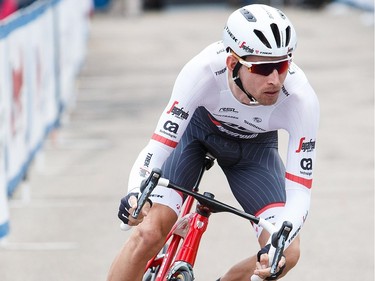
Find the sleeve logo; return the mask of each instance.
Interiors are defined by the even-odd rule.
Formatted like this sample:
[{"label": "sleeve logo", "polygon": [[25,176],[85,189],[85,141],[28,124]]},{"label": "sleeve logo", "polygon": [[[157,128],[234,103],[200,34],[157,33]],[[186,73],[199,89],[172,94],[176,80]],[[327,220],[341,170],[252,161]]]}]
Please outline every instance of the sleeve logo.
[{"label": "sleeve logo", "polygon": [[189,113],[184,111],[183,108],[178,108],[177,105],[179,102],[175,100],[171,107],[166,113],[169,114],[171,114],[177,118],[182,120],[186,120],[189,116]]},{"label": "sleeve logo", "polygon": [[164,124],[163,128],[165,129],[165,130],[175,134],[177,133],[179,126],[178,124],[173,122],[169,120]]},{"label": "sleeve logo", "polygon": [[303,158],[302,160],[301,158],[300,165],[303,170],[312,170],[312,159],[310,158]]},{"label": "sleeve logo", "polygon": [[295,151],[296,153],[305,152],[310,152],[314,150],[315,148],[315,140],[310,139],[310,141],[306,141],[305,143],[305,137],[302,137],[300,140],[299,146],[297,150]]}]

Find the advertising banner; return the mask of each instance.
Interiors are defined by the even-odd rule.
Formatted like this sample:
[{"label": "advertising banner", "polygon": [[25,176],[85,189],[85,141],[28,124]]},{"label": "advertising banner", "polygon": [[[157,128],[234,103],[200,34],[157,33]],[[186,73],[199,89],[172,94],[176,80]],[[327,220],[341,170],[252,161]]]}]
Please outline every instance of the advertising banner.
[{"label": "advertising banner", "polygon": [[30,133],[28,123],[30,119],[28,115],[30,113],[29,108],[29,101],[30,95],[28,94],[27,83],[28,82],[27,69],[30,68],[30,60],[27,55],[28,53],[28,45],[24,44],[25,38],[28,38],[28,30],[24,28],[18,28],[9,34],[5,41],[5,50],[7,62],[5,69],[5,77],[8,77],[10,84],[8,95],[9,95],[9,108],[10,114],[7,126],[6,137],[6,154],[7,156],[6,169],[8,185],[8,191],[12,191],[19,182],[23,176],[28,154],[28,147],[27,142],[30,137]]},{"label": "advertising banner", "polygon": [[[6,136],[5,132],[7,131],[6,126],[9,122],[8,120],[9,112],[8,102],[9,82],[6,78],[5,73],[6,63],[0,63],[0,238],[6,235],[9,231],[9,213],[7,197],[7,182],[5,166],[6,158],[6,149],[5,142]],[[4,61],[6,59],[5,52],[5,45],[4,40],[0,40],[0,61]]]},{"label": "advertising banner", "polygon": [[41,0],[35,2],[26,8],[19,10],[0,22],[0,239],[9,232],[9,214],[8,201],[27,173],[30,165],[36,155],[42,148],[48,133],[58,125],[62,114],[75,102],[75,81],[84,59],[89,27],[89,16],[92,10],[92,0]]}]

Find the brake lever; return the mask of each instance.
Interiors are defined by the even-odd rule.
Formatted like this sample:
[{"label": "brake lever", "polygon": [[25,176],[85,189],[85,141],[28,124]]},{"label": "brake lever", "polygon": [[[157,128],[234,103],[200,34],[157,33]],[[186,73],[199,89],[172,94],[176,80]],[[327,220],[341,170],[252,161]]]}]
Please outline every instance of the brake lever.
[{"label": "brake lever", "polygon": [[283,255],[285,244],[293,228],[293,227],[292,223],[288,221],[284,221],[283,224],[279,230],[272,235],[271,242],[272,246],[275,248],[275,252],[271,266],[271,276],[275,274],[276,274],[277,270],[278,264]]},{"label": "brake lever", "polygon": [[142,183],[140,188],[141,192],[141,194],[138,200],[137,207],[133,212],[131,216],[135,219],[137,219],[143,207],[147,201],[152,192],[157,185],[160,178],[161,178],[162,172],[159,168],[154,168],[151,173],[149,177],[144,181]]}]

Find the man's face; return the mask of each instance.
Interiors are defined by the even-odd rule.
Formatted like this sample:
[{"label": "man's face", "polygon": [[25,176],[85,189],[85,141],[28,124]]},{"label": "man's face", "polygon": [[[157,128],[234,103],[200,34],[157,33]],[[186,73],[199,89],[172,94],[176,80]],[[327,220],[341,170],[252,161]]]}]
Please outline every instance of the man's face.
[{"label": "man's face", "polygon": [[[287,71],[289,64],[287,56],[279,57],[248,56],[245,61],[242,60],[234,55],[229,55],[227,61],[227,65],[230,70],[232,70],[239,60],[243,64],[238,71],[238,75],[240,78],[244,89],[249,93],[262,105],[270,105],[275,104],[278,98],[279,94],[288,72]],[[231,89],[235,97],[242,103],[249,104],[250,100],[244,92],[241,89],[232,84]],[[278,63],[270,64],[268,63],[279,61]],[[262,62],[261,65],[257,63]],[[250,68],[249,65],[253,64]]]}]

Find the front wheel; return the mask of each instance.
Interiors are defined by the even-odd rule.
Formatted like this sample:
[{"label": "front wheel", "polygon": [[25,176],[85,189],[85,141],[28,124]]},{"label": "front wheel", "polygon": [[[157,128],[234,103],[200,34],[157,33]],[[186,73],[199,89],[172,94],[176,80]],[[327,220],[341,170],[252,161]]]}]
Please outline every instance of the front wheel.
[{"label": "front wheel", "polygon": [[189,272],[185,270],[180,270],[182,271],[178,271],[174,274],[170,280],[171,281],[193,281],[194,279],[190,272]]},{"label": "front wheel", "polygon": [[172,267],[169,272],[167,279],[169,281],[192,281],[196,278],[194,278],[193,269],[191,265],[190,264],[183,261],[177,261]]}]

